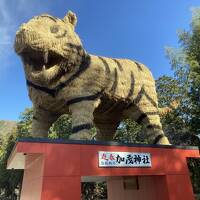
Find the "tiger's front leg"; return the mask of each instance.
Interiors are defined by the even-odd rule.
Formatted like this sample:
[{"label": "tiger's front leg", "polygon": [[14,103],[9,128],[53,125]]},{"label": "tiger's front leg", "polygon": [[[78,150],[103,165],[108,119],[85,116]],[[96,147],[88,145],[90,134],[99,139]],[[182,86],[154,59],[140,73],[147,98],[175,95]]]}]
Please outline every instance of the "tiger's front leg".
[{"label": "tiger's front leg", "polygon": [[94,120],[93,113],[94,111],[98,106],[100,102],[99,98],[98,100],[90,101],[84,101],[76,103],[73,104],[69,106],[69,110],[72,115],[72,135],[70,135],[69,139],[76,140],[91,140],[92,138],[92,132],[91,130],[93,126],[93,118]]},{"label": "tiger's front leg", "polygon": [[55,115],[55,114],[50,112],[50,111],[45,110],[40,107],[33,106],[33,114],[32,131],[32,137],[44,137],[44,138],[48,137],[48,132],[51,125],[56,121],[59,116]]}]

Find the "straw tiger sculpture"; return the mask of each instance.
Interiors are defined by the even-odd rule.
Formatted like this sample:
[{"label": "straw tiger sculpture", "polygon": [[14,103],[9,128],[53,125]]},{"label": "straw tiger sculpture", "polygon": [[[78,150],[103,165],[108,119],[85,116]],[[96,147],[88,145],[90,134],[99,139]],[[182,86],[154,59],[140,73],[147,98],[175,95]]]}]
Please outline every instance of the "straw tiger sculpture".
[{"label": "straw tiger sculpture", "polygon": [[64,113],[70,113],[72,116],[72,133],[69,139],[84,139],[89,140],[91,136],[90,131],[94,124],[97,131],[96,139],[101,140],[112,140],[120,121],[123,119],[129,118],[139,123],[145,124],[147,137],[150,143],[165,144],[170,144],[162,129],[160,119],[154,80],[148,68],[142,64],[128,59],[116,59],[97,56],[88,54],[84,49],[79,37],[74,31],[77,19],[75,14],[69,11],[63,20],[46,14],[35,17],[20,27],[16,34],[15,43],[15,51],[22,59],[24,67],[30,99],[32,100],[34,112],[32,131],[33,137],[47,137],[50,126]]}]

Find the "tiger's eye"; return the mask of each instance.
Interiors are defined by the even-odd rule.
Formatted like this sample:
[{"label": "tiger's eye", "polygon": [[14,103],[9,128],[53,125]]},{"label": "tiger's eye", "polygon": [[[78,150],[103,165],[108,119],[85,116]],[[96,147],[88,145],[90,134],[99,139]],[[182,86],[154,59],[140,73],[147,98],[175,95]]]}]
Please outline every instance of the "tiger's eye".
[{"label": "tiger's eye", "polygon": [[50,27],[51,34],[52,33],[57,33],[59,31],[59,27],[57,25]]}]

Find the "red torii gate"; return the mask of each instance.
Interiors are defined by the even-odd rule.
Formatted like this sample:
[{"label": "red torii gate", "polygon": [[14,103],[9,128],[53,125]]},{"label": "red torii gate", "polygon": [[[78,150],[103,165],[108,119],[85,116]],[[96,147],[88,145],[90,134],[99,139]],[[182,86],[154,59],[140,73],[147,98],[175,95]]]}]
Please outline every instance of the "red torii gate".
[{"label": "red torii gate", "polygon": [[[129,144],[124,144],[113,142],[81,141],[71,141],[42,139],[20,139],[16,144],[8,161],[7,169],[24,169],[24,176],[21,196],[20,200],[81,200],[81,182],[90,181],[107,180],[108,198],[110,200],[174,200],[194,200],[194,197],[186,159],[190,157],[196,158],[200,158],[198,147],[178,146],[172,146]],[[104,167],[106,168],[99,167],[98,151],[113,152],[126,152],[149,153],[151,156],[151,167],[140,168],[136,167]]]}]

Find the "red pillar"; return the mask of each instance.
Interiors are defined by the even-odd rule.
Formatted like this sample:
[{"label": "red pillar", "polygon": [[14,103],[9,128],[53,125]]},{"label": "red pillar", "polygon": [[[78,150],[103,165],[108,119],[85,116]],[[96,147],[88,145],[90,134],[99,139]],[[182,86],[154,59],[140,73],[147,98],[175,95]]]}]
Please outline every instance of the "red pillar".
[{"label": "red pillar", "polygon": [[81,184],[80,175],[79,177],[75,176],[71,176],[66,177],[45,177],[43,180],[43,184],[42,191],[41,200],[79,200],[81,199]]},{"label": "red pillar", "polygon": [[57,144],[52,145],[47,143],[47,147],[45,153],[45,159],[43,177],[44,175],[42,189],[41,200],[81,200],[81,186],[80,165],[80,146],[76,145],[70,145],[70,146],[62,144],[57,145]]},{"label": "red pillar", "polygon": [[40,154],[29,154],[27,155],[26,156],[25,167],[24,171],[23,182],[22,187],[21,196],[20,200],[41,200],[41,196],[43,181],[43,172],[44,160],[44,156]]},{"label": "red pillar", "polygon": [[47,145],[45,149],[45,154],[29,154],[25,155],[25,166],[21,198],[20,200],[68,200],[66,199],[75,200],[81,200],[81,187],[80,164],[80,156],[79,156],[80,147],[71,145],[69,152],[69,147],[66,145],[51,145]]},{"label": "red pillar", "polygon": [[169,198],[169,200],[195,200],[193,193],[193,191],[189,175],[185,174],[181,175],[175,175],[171,174],[173,175],[166,175],[166,180],[168,192]]}]

